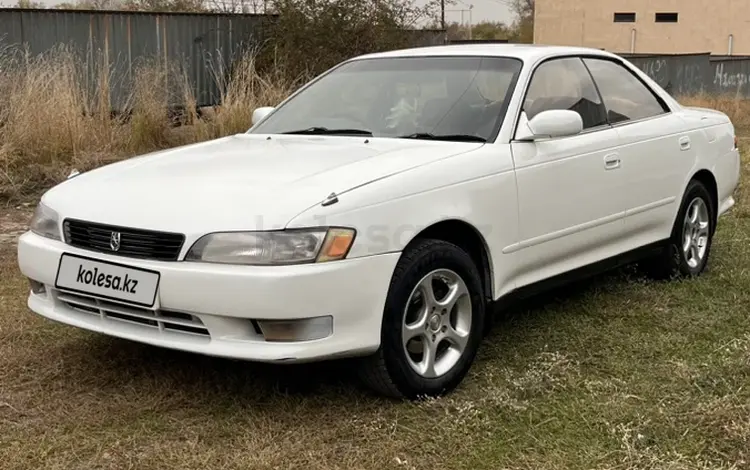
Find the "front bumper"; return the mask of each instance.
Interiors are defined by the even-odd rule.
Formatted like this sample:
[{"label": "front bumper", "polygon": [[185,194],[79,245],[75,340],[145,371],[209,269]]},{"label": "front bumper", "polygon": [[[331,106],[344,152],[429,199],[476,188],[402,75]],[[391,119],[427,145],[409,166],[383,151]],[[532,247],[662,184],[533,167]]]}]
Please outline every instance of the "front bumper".
[{"label": "front bumper", "polygon": [[[379,345],[383,310],[390,280],[399,255],[395,253],[317,264],[271,267],[237,266],[187,262],[163,262],[120,257],[78,249],[28,232],[19,238],[18,259],[21,272],[27,277],[44,285],[45,293],[30,293],[28,307],[40,315],[62,323],[113,336],[158,346],[216,356],[267,362],[301,362],[365,354],[375,351]],[[55,283],[60,257],[64,252],[159,272],[161,276],[155,305],[151,308],[143,308],[56,289]],[[267,341],[255,321],[299,319],[332,316],[333,334],[319,340],[280,342]]]}]

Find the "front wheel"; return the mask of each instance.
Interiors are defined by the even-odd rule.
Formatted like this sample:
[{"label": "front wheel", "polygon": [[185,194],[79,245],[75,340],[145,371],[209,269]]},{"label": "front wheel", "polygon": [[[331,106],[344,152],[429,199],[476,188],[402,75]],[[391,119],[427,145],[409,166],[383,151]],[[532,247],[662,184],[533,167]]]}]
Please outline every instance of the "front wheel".
[{"label": "front wheel", "polygon": [[427,239],[418,241],[406,250],[396,267],[387,296],[381,335],[381,346],[375,355],[365,359],[361,371],[364,382],[378,392],[389,396],[413,399],[422,396],[437,396],[452,391],[462,381],[472,364],[482,337],[484,314],[484,305],[481,279],[477,268],[469,255],[456,245],[444,241]]}]

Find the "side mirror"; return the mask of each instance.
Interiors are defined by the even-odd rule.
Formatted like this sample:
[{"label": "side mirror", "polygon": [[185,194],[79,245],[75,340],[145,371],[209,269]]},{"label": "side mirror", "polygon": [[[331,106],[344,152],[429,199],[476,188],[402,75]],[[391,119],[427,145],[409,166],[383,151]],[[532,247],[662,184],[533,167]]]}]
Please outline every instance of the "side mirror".
[{"label": "side mirror", "polygon": [[276,108],[273,107],[261,107],[257,108],[253,111],[252,118],[252,125],[256,124],[265,117]]},{"label": "side mirror", "polygon": [[522,119],[519,123],[517,135],[517,140],[528,141],[533,141],[539,139],[570,136],[578,134],[583,130],[583,123],[580,114],[574,111],[568,110],[549,110],[541,112],[533,117],[530,121],[526,119],[526,114],[522,113]]}]

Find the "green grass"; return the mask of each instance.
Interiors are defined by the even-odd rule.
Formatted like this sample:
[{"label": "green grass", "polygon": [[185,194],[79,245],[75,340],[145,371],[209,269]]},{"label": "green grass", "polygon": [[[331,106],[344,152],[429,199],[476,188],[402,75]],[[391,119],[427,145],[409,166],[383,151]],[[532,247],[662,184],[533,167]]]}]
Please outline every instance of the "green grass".
[{"label": "green grass", "polygon": [[[165,468],[444,469],[721,469],[750,468],[750,193],[743,187],[738,193],[739,205],[720,222],[708,272],[696,280],[656,283],[639,278],[628,268],[533,299],[506,313],[483,344],[478,360],[463,385],[449,397],[416,403],[394,402],[376,397],[359,387],[347,362],[299,366],[268,366],[216,359],[149,347],[58,325],[30,313],[25,306],[27,286],[17,270],[14,244],[0,241],[0,458],[2,469],[161,469]],[[10,208],[0,221],[16,220],[19,212]],[[750,177],[750,160],[744,159],[743,179]]]}]

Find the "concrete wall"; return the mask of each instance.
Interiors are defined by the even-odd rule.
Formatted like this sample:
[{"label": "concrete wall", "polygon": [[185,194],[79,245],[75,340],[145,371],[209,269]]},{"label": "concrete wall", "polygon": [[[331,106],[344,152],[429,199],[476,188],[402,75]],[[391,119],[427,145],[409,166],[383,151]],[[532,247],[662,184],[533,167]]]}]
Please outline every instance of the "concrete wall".
[{"label": "concrete wall", "polygon": [[[534,43],[582,46],[600,48],[615,52],[658,53],[684,53],[705,52],[715,54],[729,54],[730,34],[733,38],[733,54],[750,54],[750,1],[746,0],[536,0]],[[678,12],[678,23],[656,23],[655,13]],[[614,22],[614,13],[636,13],[636,21],[632,23]]]}]

